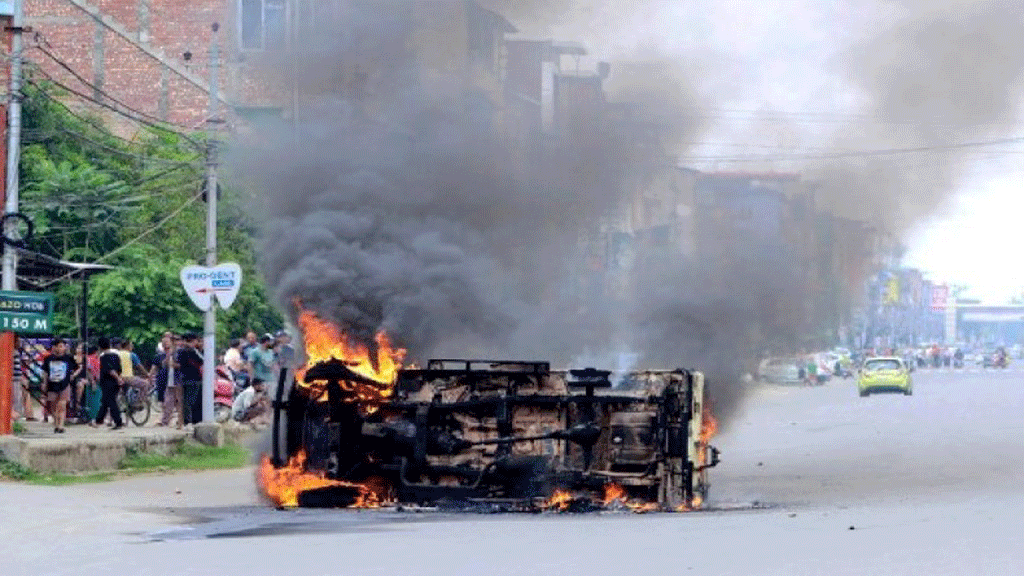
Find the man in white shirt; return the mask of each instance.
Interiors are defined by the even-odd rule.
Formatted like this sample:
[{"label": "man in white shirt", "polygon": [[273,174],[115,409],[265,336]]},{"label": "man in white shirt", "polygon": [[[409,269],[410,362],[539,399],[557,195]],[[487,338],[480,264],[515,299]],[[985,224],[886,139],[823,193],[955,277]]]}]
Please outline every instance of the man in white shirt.
[{"label": "man in white shirt", "polygon": [[266,385],[262,380],[256,379],[253,384],[238,394],[233,403],[232,408],[232,415],[235,421],[246,423],[255,421],[268,412],[269,404],[269,400],[266,394]]}]

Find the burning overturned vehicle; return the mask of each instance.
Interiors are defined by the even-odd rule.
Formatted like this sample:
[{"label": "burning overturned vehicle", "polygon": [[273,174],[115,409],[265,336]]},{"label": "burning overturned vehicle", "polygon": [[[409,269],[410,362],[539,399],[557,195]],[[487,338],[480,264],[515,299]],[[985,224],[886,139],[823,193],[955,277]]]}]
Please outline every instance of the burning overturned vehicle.
[{"label": "burning overturned vehicle", "polygon": [[375,353],[350,345],[335,327],[306,312],[300,319],[307,342],[308,364],[293,377],[283,375],[274,404],[273,455],[265,455],[259,471],[260,488],[280,507],[374,507],[389,503],[424,505],[497,505],[506,510],[583,509],[617,504],[636,510],[689,510],[700,506],[708,493],[707,469],[718,463],[718,451],[707,443],[717,426],[705,403],[703,374],[690,371],[640,371],[619,375],[614,385],[611,372],[590,369],[558,371],[545,362],[462,360],[431,360],[423,367],[401,368],[403,350],[393,350],[385,337],[379,336]]}]

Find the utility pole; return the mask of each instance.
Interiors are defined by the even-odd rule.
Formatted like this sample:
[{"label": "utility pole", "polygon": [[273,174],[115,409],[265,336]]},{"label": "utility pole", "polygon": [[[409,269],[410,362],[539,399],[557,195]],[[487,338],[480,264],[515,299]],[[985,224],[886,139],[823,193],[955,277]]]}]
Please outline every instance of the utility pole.
[{"label": "utility pole", "polygon": [[[217,266],[217,228],[218,176],[217,171],[219,163],[218,155],[219,151],[218,131],[221,123],[218,117],[219,55],[218,35],[219,23],[212,24],[213,35],[210,51],[210,77],[206,174],[206,195],[207,209],[206,232],[206,266],[211,267]],[[205,313],[204,320],[203,375],[202,410],[203,422],[214,422],[214,397],[216,354],[216,314],[217,302],[215,301]]]},{"label": "utility pole", "polygon": [[[23,7],[22,0],[13,0],[12,5],[13,10],[10,29],[11,35],[10,98],[8,113],[8,133],[5,196],[5,214],[15,213],[19,211],[19,174],[21,115],[21,84],[23,49],[22,27],[23,23]],[[17,290],[16,276],[17,262],[17,255],[14,247],[5,243],[3,252],[2,269],[2,289],[6,291]],[[12,238],[12,231],[6,229],[5,235]]]},{"label": "utility pole", "polygon": [[[23,7],[22,0],[14,0],[11,4],[10,26],[8,30],[11,36],[10,46],[11,50],[10,81],[8,113],[8,136],[4,184],[4,213],[14,213],[19,211],[19,196],[18,192],[19,176],[21,113],[21,82],[23,47],[22,29],[23,23]],[[13,433],[12,414],[13,400],[12,395],[13,363],[15,336],[12,331],[0,333],[0,436]],[[17,255],[13,246],[5,243],[2,258],[0,288],[5,291],[17,290],[16,274],[17,266]],[[13,237],[13,230],[3,230],[5,237]]]}]

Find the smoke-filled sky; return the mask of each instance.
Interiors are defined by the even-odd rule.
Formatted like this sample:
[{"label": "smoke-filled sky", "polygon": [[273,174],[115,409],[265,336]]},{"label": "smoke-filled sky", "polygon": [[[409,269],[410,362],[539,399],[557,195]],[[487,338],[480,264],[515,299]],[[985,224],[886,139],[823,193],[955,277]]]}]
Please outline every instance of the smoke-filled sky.
[{"label": "smoke-filled sky", "polygon": [[598,59],[631,59],[646,50],[674,59],[678,69],[700,79],[697,88],[706,98],[695,113],[705,118],[709,127],[684,155],[684,162],[695,167],[799,171],[836,184],[835,206],[839,212],[877,220],[899,231],[910,249],[904,263],[930,271],[933,279],[970,285],[977,296],[996,301],[1020,294],[1024,286],[1004,255],[1021,240],[1016,222],[1024,209],[1017,190],[1021,144],[986,146],[943,152],[883,155],[875,157],[826,158],[837,152],[954,146],[963,143],[996,140],[1020,134],[1021,73],[1024,68],[1024,9],[1018,1],[910,0],[901,1],[727,0],[684,2],[649,0],[640,9],[635,2],[532,2],[528,11],[546,15],[553,27],[524,27],[527,33],[585,39]]},{"label": "smoke-filled sky", "polygon": [[[622,209],[623,190],[614,184],[643,172],[642,133],[624,124],[574,126],[570,143],[552,140],[532,170],[537,182],[515,182],[491,131],[487,109],[461,103],[459,77],[443,69],[425,70],[410,46],[403,2],[357,3],[304,43],[310,49],[287,67],[302,95],[302,114],[293,127],[272,127],[261,134],[262,149],[247,151],[248,170],[268,186],[268,216],[260,263],[281,307],[289,310],[297,300],[365,342],[384,329],[419,360],[433,355],[545,359],[563,365],[631,350],[645,368],[695,367],[708,371],[726,417],[739,406],[738,369],[753,350],[795,350],[807,335],[802,311],[805,283],[784,271],[797,269],[795,252],[770,244],[730,262],[713,262],[707,253],[687,263],[669,254],[640,254],[617,295],[604,294],[589,275],[584,247],[605,217]],[[592,50],[580,67],[611,61],[610,98],[638,102],[641,116],[659,126],[659,135],[684,165],[707,170],[798,172],[817,183],[818,209],[868,221],[911,241],[913,262],[972,281],[983,291],[1012,285],[1010,268],[978,255],[994,255],[992,234],[928,234],[935,217],[951,219],[953,231],[977,214],[972,194],[1013,177],[1004,169],[1015,145],[961,146],[1014,135],[1017,127],[1020,81],[1024,65],[1022,8],[1011,2],[817,2],[810,0],[597,2],[593,1],[517,2],[492,0],[527,37],[582,41]],[[445,26],[444,10],[423,9],[416,25]],[[980,274],[985,265],[1006,276]]]}]

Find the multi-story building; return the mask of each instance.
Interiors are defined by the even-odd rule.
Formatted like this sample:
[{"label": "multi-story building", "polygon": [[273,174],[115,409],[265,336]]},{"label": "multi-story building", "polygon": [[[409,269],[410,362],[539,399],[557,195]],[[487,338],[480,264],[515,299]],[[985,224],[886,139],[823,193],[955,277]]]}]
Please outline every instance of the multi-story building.
[{"label": "multi-story building", "polygon": [[[289,115],[302,102],[294,96],[293,70],[280,64],[287,52],[317,54],[317,42],[329,36],[335,46],[357,41],[352,28],[370,23],[354,14],[374,10],[379,23],[389,26],[388,33],[407,34],[415,61],[420,65],[419,86],[440,99],[457,99],[459,104],[492,111],[496,117],[502,108],[502,67],[504,35],[515,30],[504,18],[471,0],[403,3],[351,0],[40,0],[25,3],[25,24],[30,27],[28,58],[38,66],[39,73],[87,96],[186,127],[200,127],[207,118],[211,79],[211,47],[217,43],[219,97],[239,119],[263,115]],[[365,51],[359,59],[338,67],[329,89],[373,92],[375,73],[388,64],[386,46],[378,46],[377,52]]]}]

